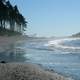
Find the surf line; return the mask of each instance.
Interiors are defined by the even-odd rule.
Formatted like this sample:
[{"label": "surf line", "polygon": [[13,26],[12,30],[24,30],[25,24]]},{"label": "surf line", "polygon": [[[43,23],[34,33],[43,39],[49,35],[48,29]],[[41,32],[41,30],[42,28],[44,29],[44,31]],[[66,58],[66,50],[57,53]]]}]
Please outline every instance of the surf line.
[{"label": "surf line", "polygon": [[63,45],[64,42],[76,40],[80,40],[80,38],[65,38],[61,39],[57,39],[49,41],[47,42],[49,43],[44,46],[52,46],[53,48],[53,46],[57,48],[67,49],[71,49],[75,50],[76,49],[80,50],[80,47],[76,47]]}]

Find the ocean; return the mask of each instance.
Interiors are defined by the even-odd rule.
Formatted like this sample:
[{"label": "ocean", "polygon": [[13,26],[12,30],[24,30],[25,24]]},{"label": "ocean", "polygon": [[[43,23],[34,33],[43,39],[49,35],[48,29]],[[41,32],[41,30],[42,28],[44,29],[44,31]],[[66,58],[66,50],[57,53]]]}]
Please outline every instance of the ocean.
[{"label": "ocean", "polygon": [[80,80],[80,38],[58,38],[56,39],[31,39],[26,41],[20,42],[17,43],[12,50],[12,52],[11,52],[6,55],[2,53],[1,55],[0,53],[0,60],[6,60],[8,62],[23,62],[27,63],[27,62],[41,65],[43,67],[46,69],[52,70],[57,72],[58,73],[62,74],[62,75],[70,77],[74,79],[75,80]]}]

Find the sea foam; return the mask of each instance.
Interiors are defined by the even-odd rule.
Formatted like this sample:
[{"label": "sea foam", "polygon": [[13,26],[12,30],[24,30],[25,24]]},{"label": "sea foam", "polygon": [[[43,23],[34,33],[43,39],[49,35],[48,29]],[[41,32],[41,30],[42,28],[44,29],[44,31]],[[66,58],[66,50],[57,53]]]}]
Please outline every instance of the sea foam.
[{"label": "sea foam", "polygon": [[65,45],[62,44],[69,41],[80,40],[80,38],[64,38],[62,39],[57,39],[49,41],[47,42],[49,43],[44,45],[47,46],[58,48],[67,49],[77,50],[80,50],[80,47],[77,47]]}]

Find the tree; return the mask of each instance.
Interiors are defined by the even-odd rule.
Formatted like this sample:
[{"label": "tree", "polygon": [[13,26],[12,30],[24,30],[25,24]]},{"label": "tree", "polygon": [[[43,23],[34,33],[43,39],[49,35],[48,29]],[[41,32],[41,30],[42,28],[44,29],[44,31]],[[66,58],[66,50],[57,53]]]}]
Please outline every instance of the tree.
[{"label": "tree", "polygon": [[[24,17],[19,11],[17,5],[16,5],[13,7],[10,2],[11,1],[1,0],[0,1],[0,27],[7,29],[6,28],[5,23],[9,24],[10,25],[10,29],[11,31],[15,31],[15,30],[19,32],[23,32],[21,31],[25,29],[24,28],[28,25],[26,25],[27,23]],[[8,22],[10,23],[7,23]]]},{"label": "tree", "polygon": [[[4,27],[5,29],[5,21],[7,18],[6,19],[7,15],[7,7],[4,5],[3,0],[1,0],[0,3],[0,27]],[[5,1],[6,0],[4,0],[4,1]]]},{"label": "tree", "polygon": [[10,30],[13,31],[14,31],[14,24],[15,24],[14,20],[15,22],[14,17],[14,11],[13,7],[10,2],[11,1],[7,1],[6,4],[8,8],[8,17],[9,15],[8,19],[10,23]]}]

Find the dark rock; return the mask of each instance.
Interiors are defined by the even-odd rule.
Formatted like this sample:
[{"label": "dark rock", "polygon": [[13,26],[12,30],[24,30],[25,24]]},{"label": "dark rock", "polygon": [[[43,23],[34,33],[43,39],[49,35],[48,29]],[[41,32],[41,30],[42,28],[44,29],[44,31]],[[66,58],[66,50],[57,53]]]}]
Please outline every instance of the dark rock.
[{"label": "dark rock", "polygon": [[1,61],[1,63],[7,63],[5,61]]}]

